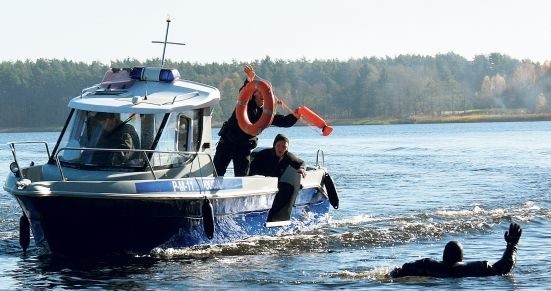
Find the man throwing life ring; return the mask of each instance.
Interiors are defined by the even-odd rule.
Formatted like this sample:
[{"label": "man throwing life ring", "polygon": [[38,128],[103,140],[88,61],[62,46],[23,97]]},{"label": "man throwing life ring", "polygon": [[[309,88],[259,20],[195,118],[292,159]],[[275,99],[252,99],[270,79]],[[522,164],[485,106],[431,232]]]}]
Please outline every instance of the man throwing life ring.
[{"label": "man throwing life ring", "polygon": [[[258,139],[257,135],[266,127],[272,125],[280,127],[290,127],[294,125],[300,117],[297,111],[288,115],[274,114],[275,110],[275,97],[271,91],[271,87],[264,81],[255,81],[255,72],[252,66],[248,65],[243,69],[247,77],[243,85],[240,89],[239,101],[231,116],[223,125],[219,132],[220,139],[217,145],[213,162],[218,176],[224,176],[229,163],[233,160],[234,170],[234,176],[239,177],[248,175],[250,164],[250,157],[251,151],[258,145]],[[265,108],[265,100],[268,106]]]}]

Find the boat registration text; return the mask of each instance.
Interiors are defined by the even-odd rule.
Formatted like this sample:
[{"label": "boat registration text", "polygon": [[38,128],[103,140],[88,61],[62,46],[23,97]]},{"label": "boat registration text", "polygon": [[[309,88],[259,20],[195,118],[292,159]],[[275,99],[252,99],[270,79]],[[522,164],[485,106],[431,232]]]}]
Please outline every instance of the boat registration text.
[{"label": "boat registration text", "polygon": [[195,179],[184,179],[172,180],[156,181],[140,182],[135,184],[137,193],[164,192],[187,192],[208,191],[228,189],[238,189],[243,188],[242,179],[238,178],[197,178]]}]

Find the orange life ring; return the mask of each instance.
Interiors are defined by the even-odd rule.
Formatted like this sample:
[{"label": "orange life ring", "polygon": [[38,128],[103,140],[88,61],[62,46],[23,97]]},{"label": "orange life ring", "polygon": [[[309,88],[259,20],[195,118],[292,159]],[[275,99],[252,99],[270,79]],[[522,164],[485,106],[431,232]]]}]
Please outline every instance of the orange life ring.
[{"label": "orange life ring", "polygon": [[[266,128],[270,126],[273,120],[274,114],[275,97],[271,89],[271,87],[266,81],[260,80],[255,80],[248,83],[241,91],[239,95],[235,110],[239,128],[249,135],[256,136],[262,132]],[[250,99],[253,98],[253,94],[257,89],[264,98],[264,102],[262,115],[256,123],[251,123],[247,113],[247,105]]]}]

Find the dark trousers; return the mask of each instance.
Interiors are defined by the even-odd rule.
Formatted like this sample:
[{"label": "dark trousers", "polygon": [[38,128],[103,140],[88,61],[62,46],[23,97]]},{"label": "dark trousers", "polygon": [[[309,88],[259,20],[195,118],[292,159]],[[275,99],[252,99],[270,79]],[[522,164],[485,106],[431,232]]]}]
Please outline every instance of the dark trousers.
[{"label": "dark trousers", "polygon": [[234,172],[234,176],[238,177],[243,176],[247,176],[249,172],[250,162],[250,149],[246,146],[242,146],[236,145],[221,138],[216,148],[216,152],[213,160],[216,171],[219,176],[224,176],[229,163],[233,160]]}]

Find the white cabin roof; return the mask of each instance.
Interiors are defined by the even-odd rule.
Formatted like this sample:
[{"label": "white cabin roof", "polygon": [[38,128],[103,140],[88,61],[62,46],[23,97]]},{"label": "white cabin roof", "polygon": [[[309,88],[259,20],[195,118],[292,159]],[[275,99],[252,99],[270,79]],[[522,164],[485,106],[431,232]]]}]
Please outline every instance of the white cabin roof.
[{"label": "white cabin roof", "polygon": [[68,107],[82,110],[102,112],[153,114],[184,111],[202,108],[211,107],[219,102],[220,93],[217,88],[191,81],[179,79],[179,74],[176,70],[162,69],[165,74],[168,70],[170,78],[164,81],[159,81],[159,78],[151,78],[151,72],[159,74],[160,68],[137,68],[143,70],[139,76],[134,76],[135,69],[125,71],[114,69],[108,71],[100,84],[84,89],[81,95],[73,98],[69,103]]}]

